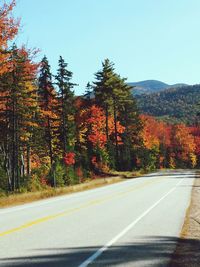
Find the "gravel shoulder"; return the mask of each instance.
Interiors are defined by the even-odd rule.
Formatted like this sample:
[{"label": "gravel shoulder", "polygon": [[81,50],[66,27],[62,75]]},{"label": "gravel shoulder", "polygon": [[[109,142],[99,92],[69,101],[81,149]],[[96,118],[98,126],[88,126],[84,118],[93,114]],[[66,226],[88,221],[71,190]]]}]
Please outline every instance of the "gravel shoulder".
[{"label": "gravel shoulder", "polygon": [[193,185],[192,191],[191,202],[186,214],[185,222],[184,223],[179,241],[175,252],[173,256],[172,261],[170,266],[173,267],[199,267],[200,265],[200,173],[197,173],[197,175]]}]

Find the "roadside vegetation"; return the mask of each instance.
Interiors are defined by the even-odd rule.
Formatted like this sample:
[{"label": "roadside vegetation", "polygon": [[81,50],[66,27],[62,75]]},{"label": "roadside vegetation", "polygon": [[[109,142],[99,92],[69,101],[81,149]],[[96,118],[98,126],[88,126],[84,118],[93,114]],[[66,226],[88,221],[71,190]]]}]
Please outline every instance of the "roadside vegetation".
[{"label": "roadside vegetation", "polygon": [[199,248],[200,244],[200,212],[199,208],[200,198],[200,173],[198,172],[197,171],[197,176],[194,183],[192,190],[192,193],[190,205],[188,208],[186,215],[185,221],[183,226],[180,238],[178,241],[177,246],[172,259],[170,267],[186,267],[199,266],[200,260]]},{"label": "roadside vegetation", "polygon": [[13,42],[19,30],[19,21],[12,17],[12,13],[15,3],[14,1],[9,4],[0,6],[0,196],[4,197],[18,193],[45,191],[49,195],[54,194],[51,188],[61,188],[57,191],[66,192],[62,188],[82,183],[109,175],[114,171],[123,172],[151,171],[156,169],[169,168],[195,168],[200,166],[200,128],[196,126],[187,126],[183,124],[171,124],[156,120],[154,117],[140,114],[131,91],[132,87],[128,86],[125,79],[115,72],[114,64],[108,59],[103,60],[100,70],[95,73],[93,82],[87,84],[85,96],[74,96],[74,89],[77,83],[73,81],[73,73],[68,69],[68,65],[61,56],[58,60],[58,68],[57,73],[52,74],[48,60],[45,55],[40,63],[33,61],[37,51],[29,49],[25,46],[17,47]]}]

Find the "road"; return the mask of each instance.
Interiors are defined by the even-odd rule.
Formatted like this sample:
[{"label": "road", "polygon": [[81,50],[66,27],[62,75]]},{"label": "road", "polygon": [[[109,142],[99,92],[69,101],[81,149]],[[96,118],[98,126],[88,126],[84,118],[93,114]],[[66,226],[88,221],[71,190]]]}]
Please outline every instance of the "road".
[{"label": "road", "polygon": [[12,208],[0,209],[0,266],[53,267],[66,267],[75,266],[79,267],[92,266],[168,266],[171,255],[175,248],[183,223],[186,210],[189,204],[192,186],[195,175],[195,171],[165,171],[103,187],[73,194],[41,201]]}]

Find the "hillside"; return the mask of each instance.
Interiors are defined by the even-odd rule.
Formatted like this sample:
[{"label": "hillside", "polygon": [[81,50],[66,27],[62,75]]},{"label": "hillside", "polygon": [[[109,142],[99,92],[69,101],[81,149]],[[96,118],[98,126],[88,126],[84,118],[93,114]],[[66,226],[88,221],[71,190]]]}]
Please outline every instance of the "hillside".
[{"label": "hillside", "polygon": [[200,85],[196,85],[192,86],[187,86],[175,88],[171,88],[161,92],[143,95],[136,95],[138,106],[143,113],[155,116],[166,121],[183,122],[190,124],[194,123],[197,119],[197,115],[200,111]]},{"label": "hillside", "polygon": [[174,88],[184,86],[186,86],[186,84],[181,84],[183,83],[178,84],[170,85],[160,81],[154,80],[147,80],[138,82],[133,82],[127,83],[131,86],[134,87],[133,94],[135,95],[146,94],[163,91],[164,90],[170,88]]}]

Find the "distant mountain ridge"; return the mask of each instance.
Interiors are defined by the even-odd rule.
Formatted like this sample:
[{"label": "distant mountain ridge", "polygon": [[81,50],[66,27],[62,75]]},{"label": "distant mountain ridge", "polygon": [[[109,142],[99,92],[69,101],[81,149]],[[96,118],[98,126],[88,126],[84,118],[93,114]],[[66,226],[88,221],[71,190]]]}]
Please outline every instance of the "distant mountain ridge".
[{"label": "distant mountain ridge", "polygon": [[185,123],[192,125],[198,121],[199,124],[200,120],[200,86],[198,83],[197,85],[172,88],[169,88],[165,90],[154,93],[148,94],[141,94],[135,96],[137,101],[138,106],[141,113],[143,113],[154,116],[160,119],[164,120],[168,122]]},{"label": "distant mountain ridge", "polygon": [[179,83],[171,85],[165,83],[157,80],[146,80],[144,81],[134,82],[130,82],[127,84],[133,87],[134,87],[133,92],[134,95],[147,94],[149,94],[162,91],[170,88],[174,88],[188,86],[188,85],[183,83]]}]

